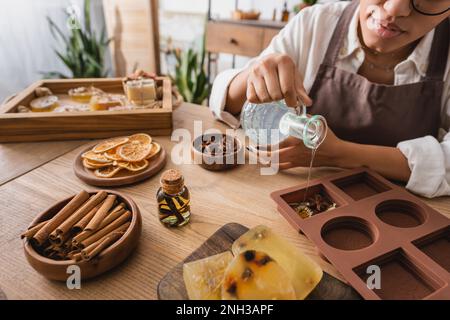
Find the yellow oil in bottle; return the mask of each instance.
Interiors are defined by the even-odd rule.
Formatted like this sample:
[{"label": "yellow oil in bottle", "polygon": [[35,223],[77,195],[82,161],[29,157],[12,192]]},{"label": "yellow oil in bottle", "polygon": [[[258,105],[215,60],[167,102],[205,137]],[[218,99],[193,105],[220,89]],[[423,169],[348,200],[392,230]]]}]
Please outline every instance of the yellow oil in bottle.
[{"label": "yellow oil in bottle", "polygon": [[160,222],[166,226],[171,227],[179,227],[187,224],[190,220],[191,213],[190,210],[190,194],[188,189],[184,184],[184,178],[178,170],[170,169],[163,173],[160,180],[161,186],[157,192],[157,198]]}]

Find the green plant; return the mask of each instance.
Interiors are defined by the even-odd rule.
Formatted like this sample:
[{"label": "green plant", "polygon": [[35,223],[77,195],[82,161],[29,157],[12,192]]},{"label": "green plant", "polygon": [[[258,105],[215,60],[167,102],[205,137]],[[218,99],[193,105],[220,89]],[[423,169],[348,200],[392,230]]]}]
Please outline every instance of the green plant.
[{"label": "green plant", "polygon": [[[84,25],[82,26],[80,22],[76,21],[77,26],[70,28],[70,33],[67,37],[51,18],[47,18],[52,36],[58,41],[62,41],[65,47],[65,53],[55,49],[55,53],[59,58],[71,72],[73,78],[92,78],[107,77],[109,71],[105,69],[104,55],[111,40],[106,38],[105,28],[103,27],[99,38],[91,27],[90,6],[90,0],[85,0],[83,13],[84,17]],[[55,71],[44,73],[46,78],[69,78],[69,76]],[[67,13],[67,19],[76,19],[68,13]]]},{"label": "green plant", "polygon": [[202,104],[209,94],[211,87],[204,70],[205,56],[204,40],[203,38],[201,52],[197,53],[192,48],[185,51],[176,50],[174,51],[177,62],[175,69],[175,74],[174,81],[185,101],[197,104]]}]

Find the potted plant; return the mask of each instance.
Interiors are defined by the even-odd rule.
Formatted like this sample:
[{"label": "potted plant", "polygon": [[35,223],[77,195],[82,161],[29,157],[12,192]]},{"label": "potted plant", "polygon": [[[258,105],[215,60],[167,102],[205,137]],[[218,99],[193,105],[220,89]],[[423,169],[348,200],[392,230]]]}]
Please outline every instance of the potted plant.
[{"label": "potted plant", "polygon": [[199,52],[191,48],[184,50],[177,48],[171,48],[171,43],[169,43],[169,47],[166,52],[166,57],[171,56],[175,56],[176,62],[174,73],[171,77],[184,101],[196,104],[202,104],[209,95],[211,88],[209,81],[205,72],[205,35],[203,35]]},{"label": "potted plant", "polygon": [[[105,67],[105,62],[104,57],[111,39],[107,39],[104,26],[99,37],[91,27],[90,4],[90,0],[85,0],[84,5],[84,24],[82,25],[79,21],[75,21],[77,24],[70,28],[70,33],[67,37],[51,18],[47,17],[51,33],[57,41],[62,41],[65,47],[64,51],[54,50],[57,56],[71,72],[71,76],[55,71],[43,73],[45,78],[96,78],[107,77],[108,71]],[[75,19],[68,14],[67,12],[67,19]]]}]

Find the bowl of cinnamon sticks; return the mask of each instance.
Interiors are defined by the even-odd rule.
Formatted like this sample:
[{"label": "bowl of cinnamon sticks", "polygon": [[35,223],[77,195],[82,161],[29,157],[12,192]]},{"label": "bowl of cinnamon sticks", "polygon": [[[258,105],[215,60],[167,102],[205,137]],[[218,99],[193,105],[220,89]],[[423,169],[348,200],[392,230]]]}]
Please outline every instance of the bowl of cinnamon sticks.
[{"label": "bowl of cinnamon sticks", "polygon": [[24,241],[24,249],[26,258],[33,268],[47,278],[54,280],[66,281],[69,276],[68,267],[76,264],[80,269],[81,279],[89,279],[107,271],[124,261],[137,245],[141,233],[142,225],[141,215],[137,206],[132,199],[116,191],[107,190],[88,192],[83,190],[79,193],[57,203],[37,216],[27,229],[21,236]]}]

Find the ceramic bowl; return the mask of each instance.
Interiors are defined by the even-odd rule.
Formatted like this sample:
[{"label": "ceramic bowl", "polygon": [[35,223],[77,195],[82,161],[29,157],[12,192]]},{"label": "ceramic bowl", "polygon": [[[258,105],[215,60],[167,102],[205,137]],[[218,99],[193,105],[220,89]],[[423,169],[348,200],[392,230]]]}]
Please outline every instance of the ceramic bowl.
[{"label": "ceramic bowl", "polygon": [[242,159],[244,158],[242,142],[238,138],[228,135],[224,135],[229,139],[233,139],[236,146],[236,151],[228,153],[216,155],[213,155],[202,152],[202,142],[207,140],[214,136],[222,135],[223,134],[212,133],[208,134],[201,135],[194,139],[192,143],[192,155],[194,163],[198,164],[205,169],[213,171],[218,171],[230,169],[236,167],[238,164],[239,154],[240,156],[242,152]]}]

